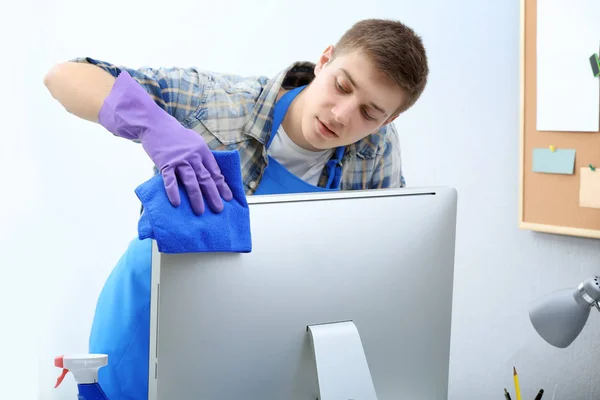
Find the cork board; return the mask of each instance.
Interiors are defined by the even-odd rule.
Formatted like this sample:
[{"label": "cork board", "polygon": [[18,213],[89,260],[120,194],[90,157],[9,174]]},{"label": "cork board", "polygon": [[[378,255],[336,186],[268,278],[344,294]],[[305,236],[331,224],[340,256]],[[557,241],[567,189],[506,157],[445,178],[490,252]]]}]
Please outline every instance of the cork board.
[{"label": "cork board", "polygon": [[[600,133],[596,130],[590,129],[586,131],[550,130],[538,130],[537,77],[537,35],[538,12],[536,0],[521,0],[521,70],[520,175],[519,227],[523,229],[550,233],[593,238],[600,238]],[[589,69],[591,85],[600,85],[600,78],[593,75],[592,61],[588,59],[586,67]],[[600,37],[598,37],[598,47],[591,49],[589,54],[599,53]],[[560,29],[561,21],[555,23],[556,29]],[[576,105],[577,97],[570,100]],[[571,168],[573,173],[564,172]],[[573,7],[577,7],[577,2],[573,2]],[[558,170],[552,170],[553,164]]]}]

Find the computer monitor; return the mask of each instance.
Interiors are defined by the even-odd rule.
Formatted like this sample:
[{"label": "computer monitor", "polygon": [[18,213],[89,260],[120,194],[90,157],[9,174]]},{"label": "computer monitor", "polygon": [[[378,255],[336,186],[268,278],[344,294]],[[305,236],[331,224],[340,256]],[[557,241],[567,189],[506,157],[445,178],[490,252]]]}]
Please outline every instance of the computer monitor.
[{"label": "computer monitor", "polygon": [[447,399],[452,306],[457,198],[456,191],[450,188],[402,189],[349,191],[289,195],[249,196],[253,250],[246,254],[217,253],[161,254],[153,247],[149,400],[196,399],[269,400],[443,400]]}]

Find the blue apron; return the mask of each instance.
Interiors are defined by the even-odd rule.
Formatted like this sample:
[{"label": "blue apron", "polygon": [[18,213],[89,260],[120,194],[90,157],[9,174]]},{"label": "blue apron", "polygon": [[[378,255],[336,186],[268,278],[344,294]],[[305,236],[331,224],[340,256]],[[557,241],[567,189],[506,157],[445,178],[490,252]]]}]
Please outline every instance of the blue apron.
[{"label": "blue apron", "polygon": [[[108,365],[100,369],[98,373],[99,383],[110,400],[147,400],[148,396],[149,341],[150,331],[151,256],[152,239],[133,239],[109,276],[99,296],[92,325],[89,343],[89,352],[108,354]],[[286,169],[273,158],[269,156],[267,166],[254,195],[331,191],[339,190],[341,175],[341,158],[345,149],[341,147],[336,149],[334,158],[328,162],[329,175],[327,187],[323,188],[308,183],[297,177]],[[273,126],[267,148],[268,149],[292,101],[304,87],[300,87],[284,94],[275,106]]]}]

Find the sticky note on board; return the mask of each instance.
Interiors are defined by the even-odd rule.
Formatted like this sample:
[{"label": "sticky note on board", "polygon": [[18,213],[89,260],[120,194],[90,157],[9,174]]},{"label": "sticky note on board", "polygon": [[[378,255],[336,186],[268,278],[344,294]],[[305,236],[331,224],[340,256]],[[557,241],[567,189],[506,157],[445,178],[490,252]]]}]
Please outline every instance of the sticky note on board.
[{"label": "sticky note on board", "polygon": [[535,148],[533,151],[533,172],[556,174],[574,174],[575,158],[576,153],[575,149],[556,149],[553,151],[548,148]]},{"label": "sticky note on board", "polygon": [[580,182],[579,203],[580,207],[595,208],[600,208],[600,169],[593,170],[589,167],[582,167],[580,170]]},{"label": "sticky note on board", "polygon": [[597,53],[592,54],[589,59],[593,74],[594,77],[598,77],[600,74],[600,59]]}]

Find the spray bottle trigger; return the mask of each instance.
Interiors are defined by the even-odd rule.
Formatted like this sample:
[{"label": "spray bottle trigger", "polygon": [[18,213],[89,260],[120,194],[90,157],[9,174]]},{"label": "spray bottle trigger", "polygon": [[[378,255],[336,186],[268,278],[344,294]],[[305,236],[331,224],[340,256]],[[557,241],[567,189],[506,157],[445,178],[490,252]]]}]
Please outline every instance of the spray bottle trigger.
[{"label": "spray bottle trigger", "polygon": [[64,378],[69,371],[68,369],[63,369],[62,372],[63,373],[59,376],[55,385],[55,388],[57,388],[62,382]]}]

